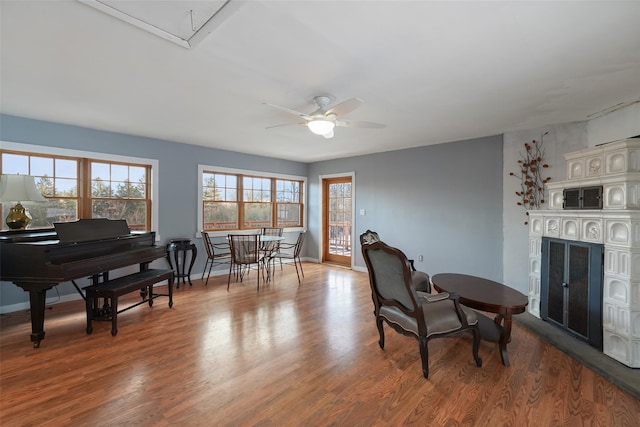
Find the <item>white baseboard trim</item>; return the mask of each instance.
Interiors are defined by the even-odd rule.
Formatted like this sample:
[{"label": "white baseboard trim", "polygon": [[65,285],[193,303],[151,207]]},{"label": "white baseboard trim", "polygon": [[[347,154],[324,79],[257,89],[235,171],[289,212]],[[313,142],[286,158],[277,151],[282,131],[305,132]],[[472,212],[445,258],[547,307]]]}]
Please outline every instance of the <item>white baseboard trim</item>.
[{"label": "white baseboard trim", "polygon": [[[59,296],[51,297],[46,299],[45,305],[55,305],[59,303],[67,302],[82,299],[82,298],[76,291],[76,293]],[[22,311],[26,311],[30,309],[30,305],[29,301],[24,301],[26,302],[18,303],[6,306],[0,306],[0,314],[5,314],[13,312]]]}]

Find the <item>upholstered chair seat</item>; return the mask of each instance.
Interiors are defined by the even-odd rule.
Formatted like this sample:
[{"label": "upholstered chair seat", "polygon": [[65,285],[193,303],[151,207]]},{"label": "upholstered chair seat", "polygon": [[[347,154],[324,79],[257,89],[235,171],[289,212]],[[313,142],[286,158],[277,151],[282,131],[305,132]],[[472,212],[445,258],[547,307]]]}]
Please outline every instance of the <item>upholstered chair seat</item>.
[{"label": "upholstered chair seat", "polygon": [[[451,310],[451,303],[448,292],[429,296],[437,298],[425,298],[425,302],[422,306],[422,311],[425,318],[425,323],[429,325],[426,337],[429,337],[435,334],[444,334],[456,331],[463,326],[455,311]],[[413,334],[418,335],[418,326],[415,317],[408,316],[397,307],[389,306],[382,306],[380,309],[380,316],[384,318],[387,322],[396,324],[404,330]],[[476,325],[478,321],[475,311],[461,306],[469,325]],[[422,293],[418,291],[418,296]]]}]

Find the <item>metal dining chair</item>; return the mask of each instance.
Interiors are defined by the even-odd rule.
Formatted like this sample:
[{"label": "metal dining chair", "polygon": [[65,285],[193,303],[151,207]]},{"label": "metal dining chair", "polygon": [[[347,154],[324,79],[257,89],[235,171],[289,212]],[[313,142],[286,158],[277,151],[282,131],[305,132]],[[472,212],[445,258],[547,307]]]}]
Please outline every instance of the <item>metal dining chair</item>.
[{"label": "metal dining chair", "polygon": [[[271,255],[279,251],[280,247],[280,240],[275,240],[273,241],[261,241],[261,249],[263,258],[264,266],[267,272],[267,278],[270,279],[271,275],[271,269],[269,264],[271,260]],[[273,236],[282,237],[283,233],[283,228],[277,227],[263,227],[261,230],[261,236]]]},{"label": "metal dining chair", "polygon": [[213,266],[215,265],[231,263],[231,255],[229,242],[214,243],[211,238],[208,232],[201,231],[203,241],[207,256],[202,276],[203,280],[206,271],[207,277],[205,283],[207,285]]},{"label": "metal dining chair", "polygon": [[244,275],[249,273],[251,268],[254,263],[258,271],[257,278],[257,288],[259,291],[260,279],[260,275],[259,271],[263,258],[259,247],[260,236],[256,234],[229,234],[228,239],[230,244],[231,256],[231,264],[229,269],[229,273],[227,290],[229,290],[231,277],[232,273],[235,267],[236,278],[242,282]]},{"label": "metal dining chair", "polygon": [[[300,252],[306,236],[306,231],[300,232],[296,242],[293,244],[281,243],[278,250],[270,255],[269,265],[272,261],[275,268],[275,260],[278,259],[282,270],[282,260],[284,259],[293,260],[294,266],[295,266],[299,284],[301,284],[300,273],[304,279],[304,274],[300,257]],[[299,265],[299,271],[297,270]]]}]

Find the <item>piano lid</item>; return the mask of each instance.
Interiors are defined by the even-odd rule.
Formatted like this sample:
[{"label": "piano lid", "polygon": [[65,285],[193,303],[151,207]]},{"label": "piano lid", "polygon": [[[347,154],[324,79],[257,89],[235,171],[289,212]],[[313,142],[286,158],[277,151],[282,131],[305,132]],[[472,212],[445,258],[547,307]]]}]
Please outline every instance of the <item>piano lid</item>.
[{"label": "piano lid", "polygon": [[116,220],[112,220],[105,218],[99,218],[97,219],[83,219],[73,222],[54,223],[54,227],[57,234],[58,238],[61,243],[80,242],[95,240],[111,239],[132,234],[125,219]]}]

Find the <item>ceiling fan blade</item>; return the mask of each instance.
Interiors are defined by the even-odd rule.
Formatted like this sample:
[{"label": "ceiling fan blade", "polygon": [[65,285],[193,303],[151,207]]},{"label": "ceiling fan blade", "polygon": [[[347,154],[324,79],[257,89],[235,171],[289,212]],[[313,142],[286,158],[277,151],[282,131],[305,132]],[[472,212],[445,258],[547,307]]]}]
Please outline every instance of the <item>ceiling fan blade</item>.
[{"label": "ceiling fan blade", "polygon": [[359,107],[364,101],[359,98],[352,98],[334,106],[325,112],[328,114],[333,114],[339,117],[345,115]]},{"label": "ceiling fan blade", "polygon": [[384,124],[374,122],[364,121],[339,120],[335,122],[337,126],[357,128],[370,128],[381,129],[387,126]]},{"label": "ceiling fan blade", "polygon": [[308,114],[304,113],[274,104],[263,102],[264,105],[266,105],[282,110],[291,114],[299,116],[306,120],[308,120],[312,118]]},{"label": "ceiling fan blade", "polygon": [[269,126],[265,127],[265,129],[269,129],[273,128],[289,126],[300,125],[304,126],[307,123],[288,123],[286,124],[281,124]]}]

